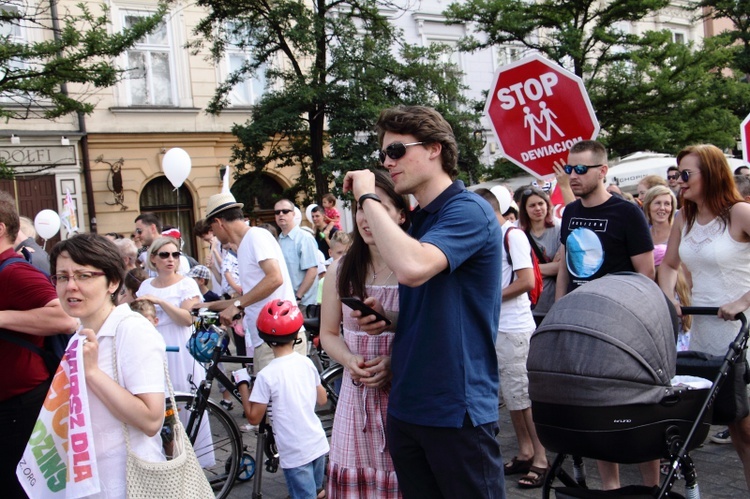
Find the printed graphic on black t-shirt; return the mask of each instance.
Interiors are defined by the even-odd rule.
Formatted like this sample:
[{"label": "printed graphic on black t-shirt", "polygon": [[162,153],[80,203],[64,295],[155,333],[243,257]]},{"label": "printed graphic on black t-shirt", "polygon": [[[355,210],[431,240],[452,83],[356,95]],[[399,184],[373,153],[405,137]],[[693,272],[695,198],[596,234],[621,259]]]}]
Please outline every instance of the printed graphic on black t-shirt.
[{"label": "printed graphic on black t-shirt", "polygon": [[589,219],[576,217],[571,219],[567,228],[572,232],[568,235],[566,249],[566,262],[571,275],[577,278],[588,279],[598,272],[604,262],[605,253],[600,240],[596,233],[599,232],[603,233],[607,232],[608,219]]},{"label": "printed graphic on black t-shirt", "polygon": [[653,249],[649,229],[641,210],[631,203],[612,197],[601,205],[591,208],[584,208],[579,201],[569,205],[563,215],[563,224],[561,228],[561,241],[566,247],[566,264],[571,277],[569,291],[591,280],[613,272],[634,271],[630,257]]}]

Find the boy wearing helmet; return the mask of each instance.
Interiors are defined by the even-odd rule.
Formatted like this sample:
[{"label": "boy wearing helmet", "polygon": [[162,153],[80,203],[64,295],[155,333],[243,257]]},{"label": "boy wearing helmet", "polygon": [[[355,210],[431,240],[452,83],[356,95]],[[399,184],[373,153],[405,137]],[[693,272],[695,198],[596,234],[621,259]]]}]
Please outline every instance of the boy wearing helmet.
[{"label": "boy wearing helmet", "polygon": [[280,460],[291,499],[323,496],[323,482],[325,466],[325,457],[330,449],[322,425],[315,413],[315,404],[326,404],[327,398],[318,373],[310,359],[294,351],[297,334],[303,323],[303,316],[297,306],[288,300],[273,299],[263,306],[256,323],[259,336],[272,348],[274,359],[259,372],[248,398],[249,377],[244,369],[235,373],[247,418],[251,425],[258,425],[263,418],[269,403],[273,402],[273,426]]}]

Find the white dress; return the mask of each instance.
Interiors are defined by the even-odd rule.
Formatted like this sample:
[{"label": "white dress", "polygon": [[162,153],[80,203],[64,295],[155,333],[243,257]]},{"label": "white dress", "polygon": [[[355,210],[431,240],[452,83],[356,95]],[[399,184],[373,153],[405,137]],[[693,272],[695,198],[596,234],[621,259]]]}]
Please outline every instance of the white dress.
[{"label": "white dress", "polygon": [[[205,378],[205,369],[195,360],[187,349],[186,345],[192,333],[192,326],[181,326],[175,323],[163,309],[157,305],[156,309],[158,321],[156,328],[163,336],[167,346],[179,346],[180,350],[176,352],[167,352],[167,359],[170,378],[175,392],[191,393],[192,386],[188,380],[188,375],[192,375],[192,383],[198,386]],[[196,297],[203,301],[198,284],[191,278],[184,278],[169,287],[161,288],[153,286],[153,279],[148,279],[142,283],[136,296],[151,295],[157,297],[175,306],[179,307],[185,300]],[[211,443],[210,426],[206,417],[199,430],[194,447],[202,450],[198,452],[199,463],[205,467],[214,465],[214,453]],[[183,425],[187,426],[187,411],[181,411],[180,416]]]},{"label": "white dress", "polygon": [[[175,392],[191,392],[191,386],[188,381],[188,375],[192,374],[194,383],[198,385],[205,377],[205,371],[202,366],[197,363],[188,350],[186,345],[192,333],[192,327],[177,325],[162,308],[156,305],[156,315],[159,321],[156,328],[162,335],[167,346],[176,346],[180,348],[179,352],[168,352],[167,357],[170,376]],[[152,278],[144,281],[137,292],[137,296],[152,295],[173,305],[179,307],[185,300],[197,297],[202,301],[202,296],[196,282],[191,278],[184,278],[170,286],[162,288],[154,287]]]},{"label": "white dress", "polygon": [[[692,306],[719,307],[738,299],[750,289],[750,243],[735,241],[720,218],[716,218],[705,225],[701,225],[696,221],[689,233],[684,226],[679,252],[680,258],[692,275]],[[710,354],[723,356],[739,331],[740,323],[736,321],[725,321],[716,317],[695,315],[691,329],[690,350],[706,352]]]}]

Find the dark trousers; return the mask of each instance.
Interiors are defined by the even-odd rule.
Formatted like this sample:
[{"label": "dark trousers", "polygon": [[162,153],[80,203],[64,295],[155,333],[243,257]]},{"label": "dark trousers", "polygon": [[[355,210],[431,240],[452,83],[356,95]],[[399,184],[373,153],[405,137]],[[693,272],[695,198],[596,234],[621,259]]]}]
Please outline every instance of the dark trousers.
[{"label": "dark trousers", "polygon": [[16,471],[24,450],[35,425],[48,390],[50,384],[46,382],[28,392],[14,397],[0,403],[0,426],[3,430],[3,449],[0,453],[0,482],[2,490],[2,496],[7,499],[26,499],[27,497],[16,477]]},{"label": "dark trousers", "polygon": [[389,414],[387,420],[387,439],[401,491],[405,499],[420,498],[430,499],[445,498],[476,498],[503,499],[505,495],[505,485],[503,463],[499,444],[495,438],[498,432],[498,426],[495,422],[473,427],[467,413],[462,428],[431,427],[411,424],[394,418]]}]

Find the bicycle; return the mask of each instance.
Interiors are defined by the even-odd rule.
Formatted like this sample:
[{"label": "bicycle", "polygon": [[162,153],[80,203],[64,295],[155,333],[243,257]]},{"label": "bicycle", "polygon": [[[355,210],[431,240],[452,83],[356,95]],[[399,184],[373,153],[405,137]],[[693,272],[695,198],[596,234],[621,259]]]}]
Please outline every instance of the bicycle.
[{"label": "bicycle", "polygon": [[[225,387],[241,406],[242,402],[238,387],[219,367],[219,363],[252,364],[252,357],[224,355],[228,341],[227,333],[217,326],[219,313],[205,310],[196,311],[195,332],[205,334],[208,344],[201,344],[198,352],[195,347],[188,349],[206,369],[206,378],[189,394],[184,393],[176,394],[175,399],[188,435],[209,481],[216,492],[216,499],[226,498],[236,481],[245,482],[255,477],[252,498],[261,498],[262,468],[257,467],[256,459],[265,454],[267,458],[264,464],[268,472],[275,472],[278,468],[278,455],[270,426],[264,418],[258,428],[255,458],[246,452],[241,432],[234,418],[222,407],[210,398],[214,380]],[[327,391],[329,402],[316,410],[326,429],[326,420],[331,422],[338,398],[338,391],[333,387],[339,387],[343,369],[339,370],[332,366],[321,374],[321,383]],[[197,341],[195,333],[190,341]],[[207,414],[207,423],[202,422]]]}]

